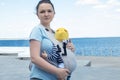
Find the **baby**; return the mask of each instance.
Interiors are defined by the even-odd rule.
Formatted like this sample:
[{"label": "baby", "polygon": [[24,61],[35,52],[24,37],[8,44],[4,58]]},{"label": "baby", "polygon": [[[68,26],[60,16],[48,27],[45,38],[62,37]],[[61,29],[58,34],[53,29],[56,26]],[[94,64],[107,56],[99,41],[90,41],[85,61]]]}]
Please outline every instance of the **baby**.
[{"label": "baby", "polygon": [[[58,44],[57,46],[53,45],[53,46],[52,50],[52,54],[50,54],[50,55],[46,53],[46,51],[43,52],[41,56],[45,59],[50,63],[57,66],[57,67],[61,68],[65,68],[63,58],[62,60],[61,53],[61,49]],[[63,79],[57,79],[60,80],[65,80]],[[57,64],[58,65],[55,64],[56,62]],[[55,63],[53,62],[56,61]],[[69,80],[68,78],[67,80]]]},{"label": "baby", "polygon": [[[44,59],[48,60],[48,62],[60,68],[64,68],[64,64],[63,60],[61,56],[61,47],[60,49],[59,45],[55,45],[57,46],[53,45],[52,52],[51,54],[47,54],[46,51],[43,51],[42,55],[41,55]],[[55,64],[56,62],[57,64],[58,65]],[[56,61],[55,63],[53,62]]]}]

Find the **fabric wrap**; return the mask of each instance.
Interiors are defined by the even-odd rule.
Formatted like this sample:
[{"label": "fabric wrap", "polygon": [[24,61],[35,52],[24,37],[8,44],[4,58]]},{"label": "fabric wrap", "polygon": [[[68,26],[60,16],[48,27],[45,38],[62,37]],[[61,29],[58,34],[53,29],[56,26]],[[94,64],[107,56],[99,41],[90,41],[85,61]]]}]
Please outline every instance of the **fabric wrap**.
[{"label": "fabric wrap", "polygon": [[71,74],[75,69],[77,65],[76,60],[75,54],[70,50],[69,49],[65,49],[67,50],[67,56],[62,56],[64,62],[65,68],[69,69],[70,71]]}]

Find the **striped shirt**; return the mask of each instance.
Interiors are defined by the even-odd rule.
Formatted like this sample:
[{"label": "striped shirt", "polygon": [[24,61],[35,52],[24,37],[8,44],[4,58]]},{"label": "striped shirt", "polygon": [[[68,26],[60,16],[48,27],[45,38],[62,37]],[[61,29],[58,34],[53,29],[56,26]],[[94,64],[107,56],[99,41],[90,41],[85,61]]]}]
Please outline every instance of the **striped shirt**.
[{"label": "striped shirt", "polygon": [[54,65],[58,64],[57,67],[60,63],[64,63],[62,58],[60,54],[61,50],[62,49],[58,46],[60,45],[54,45],[53,43],[52,54],[49,54],[48,57],[47,57],[49,62]]}]

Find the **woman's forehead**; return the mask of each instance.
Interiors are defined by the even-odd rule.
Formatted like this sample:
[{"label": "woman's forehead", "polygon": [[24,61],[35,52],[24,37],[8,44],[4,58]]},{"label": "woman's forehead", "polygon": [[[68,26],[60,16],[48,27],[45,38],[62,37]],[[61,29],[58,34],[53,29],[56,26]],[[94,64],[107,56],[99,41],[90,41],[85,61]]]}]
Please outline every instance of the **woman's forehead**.
[{"label": "woman's forehead", "polygon": [[52,9],[53,11],[52,5],[48,3],[43,3],[39,5],[39,9],[42,10],[43,10],[46,9],[44,10],[49,9],[49,10]]}]

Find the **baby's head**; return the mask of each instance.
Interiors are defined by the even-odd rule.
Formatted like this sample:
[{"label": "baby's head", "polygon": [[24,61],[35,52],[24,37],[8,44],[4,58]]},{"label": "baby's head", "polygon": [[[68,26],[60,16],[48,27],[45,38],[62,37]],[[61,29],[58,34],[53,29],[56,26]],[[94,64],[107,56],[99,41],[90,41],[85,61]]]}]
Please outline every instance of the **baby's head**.
[{"label": "baby's head", "polygon": [[69,38],[69,34],[67,30],[66,29],[61,27],[62,28],[58,28],[55,32],[55,38],[59,41],[67,40]]}]

